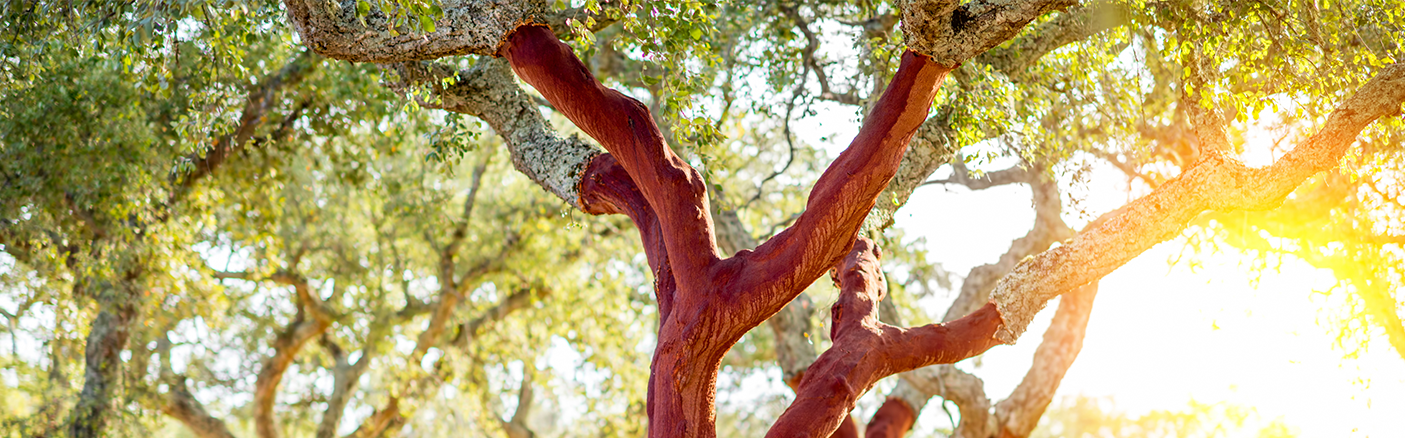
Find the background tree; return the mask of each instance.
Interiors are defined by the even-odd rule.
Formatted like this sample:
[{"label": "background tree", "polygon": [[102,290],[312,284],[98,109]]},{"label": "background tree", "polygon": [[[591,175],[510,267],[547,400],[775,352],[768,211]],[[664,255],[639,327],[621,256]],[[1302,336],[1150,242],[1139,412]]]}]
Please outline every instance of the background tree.
[{"label": "background tree", "polygon": [[[479,3],[194,3],[110,7],[15,3],[6,6],[5,213],[6,311],[12,343],[43,340],[43,355],[9,355],[24,377],[21,405],[5,421],[21,434],[99,434],[155,428],[161,411],[202,435],[379,435],[397,430],[502,433],[554,433],[531,407],[574,395],[590,400],[587,431],[642,435],[646,358],[671,304],[651,296],[672,288],[648,201],[614,205],[641,224],[646,258],[620,219],[572,217],[572,208],[593,212],[578,172],[600,151],[540,112],[544,100],[518,87],[503,60],[439,57],[467,52],[498,54],[499,41],[529,15],[571,42],[590,73],[642,100],[680,164],[700,169],[721,254],[751,249],[803,217],[800,196],[829,164],[824,151],[797,138],[791,124],[830,104],[868,113],[897,68],[903,40],[893,34],[902,20],[908,45],[954,69],[863,228],[884,249],[888,296],[875,314],[891,324],[954,320],[997,296],[1040,301],[1098,276],[1191,222],[1196,252],[1228,244],[1332,267],[1353,304],[1339,316],[1348,348],[1363,344],[1368,327],[1382,327],[1400,350],[1398,244],[1399,119],[1371,120],[1400,110],[1396,71],[1384,66],[1399,56],[1402,12],[1389,3],[1228,3],[1084,4],[1041,15],[1074,2],[900,4],[813,2],[704,5],[686,2],[575,4],[558,12],[536,4],[482,7]],[[948,279],[886,226],[914,189],[927,182],[978,189],[1011,183],[1029,185],[1037,223],[997,262],[969,272],[945,317],[912,305],[911,295]],[[1030,434],[1076,354],[1094,293],[1092,285],[1065,296],[1024,383],[1001,403],[990,403],[978,378],[950,366],[904,374],[869,434],[902,433],[933,394],[961,407],[958,435]],[[1280,208],[1259,213],[1199,211],[1241,206],[1193,184],[1233,166],[1243,138],[1257,119],[1278,119],[1283,150],[1350,152],[1341,170],[1313,178]],[[814,309],[837,292],[820,282],[779,311],[765,330],[739,331],[698,373],[740,372],[780,365],[785,380],[799,387],[830,331]],[[1091,224],[1076,236],[1064,222],[1073,203],[1058,188],[1096,160],[1114,164],[1152,196]],[[560,357],[559,338],[608,379],[532,377],[544,357]],[[321,60],[291,42],[290,22],[313,53],[385,63],[377,69]],[[626,198],[636,174],[589,168]],[[1315,159],[1304,174],[1277,183],[1277,197],[1335,159]],[[869,270],[867,287],[840,301],[860,305],[882,295]],[[415,105],[477,116],[493,133],[482,137],[470,119],[412,109]],[[1093,263],[1061,263],[1088,251],[1114,255]],[[837,411],[825,425],[854,429],[856,422]],[[981,27],[1014,14],[1032,25]],[[1007,309],[1001,316],[1016,326],[1028,309]],[[1002,42],[990,52],[952,50]],[[506,175],[508,160],[532,182]],[[572,111],[557,98],[547,116]],[[755,434],[777,411],[746,427]],[[1163,200],[1152,215],[1136,206]],[[949,162],[950,176],[928,179]],[[567,201],[550,201],[532,183]],[[500,136],[508,154],[493,154]]]}]

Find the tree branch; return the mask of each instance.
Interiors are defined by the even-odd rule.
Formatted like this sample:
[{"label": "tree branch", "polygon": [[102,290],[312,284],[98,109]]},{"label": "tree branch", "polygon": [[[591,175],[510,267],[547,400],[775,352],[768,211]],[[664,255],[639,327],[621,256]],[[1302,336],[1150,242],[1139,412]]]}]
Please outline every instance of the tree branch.
[{"label": "tree branch", "polygon": [[517,406],[511,418],[505,421],[500,420],[502,426],[509,438],[535,438],[535,434],[527,425],[528,417],[533,403],[534,393],[532,386],[533,374],[530,370],[524,370],[524,376],[519,389]]},{"label": "tree branch", "polygon": [[1002,342],[1013,343],[1024,330],[1033,315],[1052,297],[1102,277],[1155,244],[1175,236],[1197,215],[1208,209],[1223,211],[1237,209],[1259,210],[1272,208],[1311,175],[1335,166],[1361,130],[1377,118],[1399,114],[1401,102],[1405,100],[1405,65],[1392,65],[1384,69],[1336,109],[1318,132],[1269,167],[1252,169],[1221,153],[1213,153],[1177,178],[1162,185],[1150,194],[1131,203],[1119,214],[1096,228],[1081,234],[1068,244],[1045,252],[1021,264],[1001,281],[993,296],[1007,325],[998,334]]},{"label": "tree branch", "polygon": [[1071,366],[1081,349],[1094,298],[1097,292],[1097,283],[1095,282],[1063,295],[1052,322],[1036,352],[1032,363],[1023,380],[1010,395],[995,406],[995,419],[999,426],[998,436],[1029,436],[1049,405],[1065,374]]},{"label": "tree branch", "polygon": [[700,174],[672,151],[645,105],[599,83],[571,51],[544,27],[526,26],[513,31],[503,51],[516,74],[539,91],[560,112],[609,151],[634,182],[656,215],[678,285],[704,284],[709,269],[720,260],[713,238],[713,229],[704,182]]},{"label": "tree branch", "polygon": [[1031,178],[1035,177],[1030,170],[1021,165],[1017,165],[1013,167],[983,174],[979,177],[972,177],[964,164],[962,157],[958,155],[952,162],[953,171],[951,176],[945,179],[925,181],[921,186],[940,184],[950,184],[961,185],[973,191],[982,190],[994,187],[1013,184],[1029,183]]},{"label": "tree branch", "polygon": [[1091,5],[1074,5],[1051,19],[1032,28],[1024,35],[1011,41],[1010,44],[992,48],[974,58],[975,62],[988,65],[1007,76],[1013,77],[1033,66],[1040,58],[1056,49],[1075,42],[1083,40],[1107,30],[1130,24],[1130,11],[1123,5],[1105,2],[1097,2]]},{"label": "tree branch", "polygon": [[516,27],[535,22],[546,23],[565,17],[549,13],[545,0],[528,0],[505,2],[486,0],[445,0],[441,3],[443,15],[433,21],[433,30],[428,32],[414,26],[397,26],[393,14],[404,13],[409,16],[409,23],[417,23],[414,12],[381,10],[379,2],[360,3],[371,5],[362,16],[358,16],[358,0],[337,0],[326,2],[311,0],[284,0],[290,19],[306,46],[324,56],[354,62],[389,63],[437,59],[442,57],[468,54],[495,55],[504,38]]},{"label": "tree branch", "polygon": [[986,51],[1013,37],[1027,24],[1043,14],[1078,4],[1077,0],[1038,0],[1030,1],[1008,0],[979,0],[963,3],[952,0],[903,0],[896,3],[902,12],[901,24],[909,49],[926,55],[939,64],[954,66]]},{"label": "tree branch", "polygon": [[744,315],[758,323],[778,310],[846,252],[846,244],[858,230],[875,203],[879,194],[896,173],[908,143],[922,123],[940,84],[951,68],[931,62],[924,56],[909,52],[903,56],[902,65],[850,146],[833,162],[816,183],[809,196],[806,209],[793,225],[758,247],[754,253],[742,252],[733,258],[743,260],[742,272],[736,277],[744,281],[732,287],[748,294],[733,298],[735,308],[746,309]]},{"label": "tree branch", "polygon": [[235,438],[223,421],[208,414],[201,403],[196,400],[187,387],[185,378],[178,376],[168,380],[167,402],[162,408],[162,412],[178,420],[186,426],[197,436],[201,438]]},{"label": "tree branch", "polygon": [[173,204],[192,188],[194,184],[211,173],[228,159],[249,143],[258,127],[266,120],[266,115],[279,101],[278,96],[283,89],[294,86],[299,83],[316,69],[322,58],[310,52],[304,51],[295,57],[286,65],[277,72],[262,79],[257,86],[250,90],[238,122],[233,131],[217,137],[210,150],[189,155],[185,159],[191,163],[192,169],[188,174],[174,173],[170,176],[173,187],[168,204]]},{"label": "tree branch", "polygon": [[331,325],[334,318],[318,297],[312,293],[306,279],[295,273],[279,272],[272,277],[274,281],[285,284],[290,284],[294,287],[299,307],[296,317],[279,333],[271,345],[275,353],[263,361],[255,383],[254,406],[255,428],[260,438],[275,438],[279,436],[278,424],[273,411],[278,386],[284,374],[302,347],[308,341],[319,336]]},{"label": "tree branch", "polygon": [[1002,324],[993,304],[957,321],[904,329],[881,323],[878,318],[878,303],[887,292],[878,260],[880,256],[870,240],[858,237],[849,255],[835,266],[835,276],[841,290],[839,298],[831,310],[833,323],[830,333],[835,342],[808,370],[797,392],[797,398],[769,431],[767,436],[823,436],[837,429],[858,398],[879,380],[893,374],[939,363],[952,363],[981,353],[999,343],[992,334]]}]

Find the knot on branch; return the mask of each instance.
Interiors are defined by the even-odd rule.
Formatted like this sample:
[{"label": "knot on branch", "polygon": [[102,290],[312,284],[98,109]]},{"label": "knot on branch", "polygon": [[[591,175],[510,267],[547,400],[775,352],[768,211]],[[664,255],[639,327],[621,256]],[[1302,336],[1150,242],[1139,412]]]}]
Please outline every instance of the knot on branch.
[{"label": "knot on branch", "polygon": [[872,241],[864,237],[857,237],[850,252],[836,264],[831,273],[831,277],[840,288],[839,298],[831,309],[832,322],[831,339],[837,339],[841,331],[857,329],[856,325],[878,329],[880,323],[878,319],[877,305],[886,296],[886,284],[880,266],[881,251]]},{"label": "knot on branch", "polygon": [[955,66],[1013,37],[1027,24],[1042,14],[1075,5],[1078,1],[1062,0],[1044,0],[1028,1],[1006,0],[977,0],[962,4],[955,0],[899,0],[896,5],[901,11],[901,26],[909,49],[929,57],[936,63],[948,66]]}]

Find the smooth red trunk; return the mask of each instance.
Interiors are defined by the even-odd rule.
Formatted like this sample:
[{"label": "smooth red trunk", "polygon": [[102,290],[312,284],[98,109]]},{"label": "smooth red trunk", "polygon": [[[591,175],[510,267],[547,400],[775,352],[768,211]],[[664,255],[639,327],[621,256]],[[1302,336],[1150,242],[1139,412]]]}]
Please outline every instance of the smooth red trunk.
[{"label": "smooth red trunk", "polygon": [[916,413],[907,403],[899,399],[890,397],[885,402],[870,421],[865,431],[865,438],[903,438],[915,423]]},{"label": "smooth red trunk", "polygon": [[[723,260],[716,249],[706,190],[700,174],[670,150],[644,104],[601,85],[575,56],[545,27],[525,26],[514,31],[501,51],[518,76],[538,90],[554,107],[610,152],[594,158],[584,171],[579,189],[580,208],[592,214],[627,214],[637,226],[655,278],[661,317],[658,342],[651,366],[648,401],[649,433],[652,437],[713,437],[716,372],[723,356],[743,334],[765,321],[849,252],[862,221],[894,174],[911,137],[922,123],[943,78],[951,69],[914,52],[905,53],[900,67],[854,141],[822,175],[811,192],[806,210],[792,227],[757,248]],[[842,353],[871,345],[838,339],[869,339],[841,333],[834,346],[801,381],[797,405],[811,406],[810,427],[772,429],[794,437],[792,432],[811,431],[811,436],[858,436],[858,428],[848,414],[857,396],[878,378],[892,374],[890,366],[867,367],[860,385],[831,392],[818,407],[813,405],[825,391],[806,387],[845,373],[833,365],[850,359]],[[942,360],[956,360],[989,347],[990,326],[959,321],[952,325],[903,329],[882,326],[880,339],[909,351],[888,353],[899,367]],[[974,342],[960,342],[951,336],[977,336]],[[895,418],[889,409],[882,418]]]}]

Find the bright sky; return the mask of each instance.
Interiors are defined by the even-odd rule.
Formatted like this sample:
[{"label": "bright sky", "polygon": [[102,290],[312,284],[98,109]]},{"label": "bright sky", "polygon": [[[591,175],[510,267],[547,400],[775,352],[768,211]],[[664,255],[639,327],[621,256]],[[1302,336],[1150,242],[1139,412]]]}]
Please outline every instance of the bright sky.
[{"label": "bright sky", "polygon": [[[1369,349],[1357,359],[1344,359],[1345,351],[1333,348],[1334,328],[1318,325],[1320,310],[1338,305],[1313,291],[1326,290],[1334,281],[1331,273],[1294,260],[1285,260],[1281,270],[1266,272],[1256,286],[1241,254],[1223,254],[1201,258],[1202,265],[1192,270],[1184,263],[1173,266],[1168,263],[1181,249],[1181,242],[1171,241],[1155,247],[1102,280],[1083,350],[1062,383],[1055,400],[1069,395],[1113,396],[1117,409],[1135,417],[1152,410],[1186,411],[1191,400],[1208,404],[1223,402],[1254,408],[1261,424],[1277,419],[1299,430],[1300,436],[1373,437],[1398,436],[1405,427],[1405,362],[1390,348],[1379,329]],[[946,269],[964,275],[971,267],[996,261],[1014,239],[1026,233],[1034,219],[1027,187],[1003,187],[978,192],[930,186],[918,190],[898,215],[897,224],[910,239],[927,238],[928,260],[943,264]],[[999,347],[984,355],[978,369],[968,360],[959,366],[981,377],[993,402],[1004,398],[1021,381],[1056,304],[1052,302],[1017,345]],[[1093,216],[1127,203],[1125,176],[1107,166],[1094,169],[1088,186],[1070,191]],[[810,144],[827,144],[818,138],[829,133],[858,131],[844,110],[844,115],[802,122],[798,131]],[[930,404],[916,430],[950,427],[944,412]],[[932,304],[929,313],[940,316],[955,294]],[[1090,219],[1065,212],[1065,218],[1075,229]],[[830,154],[837,154],[844,145],[834,145]]]}]

